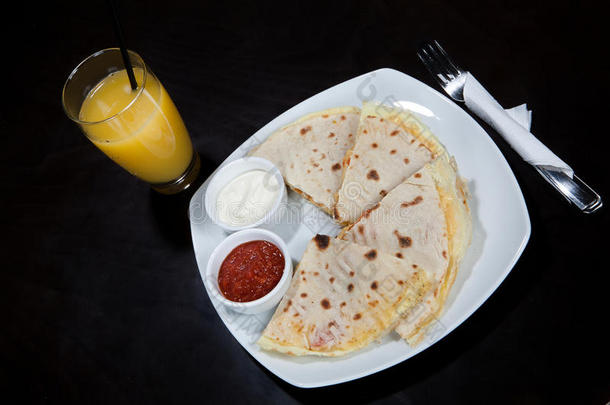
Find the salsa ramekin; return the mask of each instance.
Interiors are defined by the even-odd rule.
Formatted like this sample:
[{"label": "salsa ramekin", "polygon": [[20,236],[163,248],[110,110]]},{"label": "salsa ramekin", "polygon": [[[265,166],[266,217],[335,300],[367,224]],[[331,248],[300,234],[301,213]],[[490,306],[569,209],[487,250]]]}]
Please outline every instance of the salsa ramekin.
[{"label": "salsa ramekin", "polygon": [[[248,229],[233,233],[223,240],[214,250],[210,256],[207,264],[205,276],[205,281],[208,292],[224,305],[234,311],[246,314],[254,314],[264,312],[276,306],[285,294],[290,285],[293,273],[292,270],[292,260],[285,242],[276,234],[268,230],[255,228],[256,229]],[[275,287],[268,293],[262,297],[252,301],[246,302],[237,302],[227,299],[220,290],[218,283],[218,273],[223,262],[229,253],[236,247],[241,244],[257,240],[264,240],[274,244],[282,253],[284,257],[284,267],[282,275]]]}]

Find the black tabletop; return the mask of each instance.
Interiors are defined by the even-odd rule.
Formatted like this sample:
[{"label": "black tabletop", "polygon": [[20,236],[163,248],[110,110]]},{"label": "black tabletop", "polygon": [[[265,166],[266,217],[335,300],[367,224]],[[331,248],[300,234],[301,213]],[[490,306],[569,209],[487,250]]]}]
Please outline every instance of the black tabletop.
[{"label": "black tabletop", "polygon": [[[608,334],[608,208],[587,217],[570,206],[487,126],[483,126],[504,153],[524,193],[533,230],[527,247],[508,278],[475,314],[440,342],[410,360],[372,376],[336,386],[309,390],[292,387],[263,368],[237,343],[219,319],[204,291],[191,244],[187,208],[193,190],[171,197],[159,195],[111,162],[65,117],[59,100],[63,82],[79,61],[96,50],[117,45],[105,1],[26,3],[20,12],[5,13],[5,88],[1,111],[1,219],[3,235],[1,268],[0,385],[4,400],[35,403],[176,403],[302,402],[507,403],[606,403],[610,398]],[[610,198],[606,150],[608,103],[607,25],[601,11],[590,5],[556,2],[473,2],[425,1],[283,2],[183,1],[125,1],[119,4],[128,45],[142,56],[167,88],[184,118],[203,163],[199,184],[244,140],[283,111],[330,86],[378,68],[391,67],[438,88],[414,54],[419,41],[437,38],[460,64],[472,71],[506,108],[526,102],[533,110],[533,132],[605,198]]]}]

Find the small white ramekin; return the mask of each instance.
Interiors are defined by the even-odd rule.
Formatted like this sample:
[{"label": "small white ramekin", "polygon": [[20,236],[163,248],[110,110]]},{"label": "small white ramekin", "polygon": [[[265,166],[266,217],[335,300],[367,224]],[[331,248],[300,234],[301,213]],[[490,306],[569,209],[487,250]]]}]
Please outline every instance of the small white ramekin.
[{"label": "small white ramekin", "polygon": [[[292,260],[285,242],[277,235],[269,230],[259,229],[247,229],[232,234],[223,240],[213,251],[208,261],[206,270],[205,281],[208,291],[221,303],[234,311],[246,314],[254,314],[264,312],[276,306],[280,301],[289,287],[292,277]],[[221,293],[218,283],[218,273],[223,262],[228,254],[236,247],[241,244],[256,240],[264,240],[272,243],[278,247],[284,256],[285,262],[284,271],[278,283],[269,293],[262,297],[253,301],[247,302],[237,302],[229,300]]]},{"label": "small white ramekin", "polygon": [[[206,190],[204,204],[207,215],[218,225],[228,232],[232,232],[261,226],[267,228],[271,228],[279,222],[280,208],[286,201],[286,187],[282,176],[278,168],[271,162],[265,159],[256,157],[244,157],[231,162],[219,169],[210,182]],[[218,211],[216,206],[218,195],[222,188],[238,176],[249,171],[257,169],[263,170],[275,177],[280,190],[273,205],[266,215],[256,222],[247,225],[239,226],[235,226],[222,222],[218,217]]]}]

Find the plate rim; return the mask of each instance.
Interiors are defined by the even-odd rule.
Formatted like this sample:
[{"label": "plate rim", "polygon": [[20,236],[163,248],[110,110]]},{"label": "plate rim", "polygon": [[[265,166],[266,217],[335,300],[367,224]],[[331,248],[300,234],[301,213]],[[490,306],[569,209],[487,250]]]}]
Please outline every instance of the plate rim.
[{"label": "plate rim", "polygon": [[[359,379],[382,371],[412,358],[441,341],[461,325],[488,300],[491,295],[496,291],[513,269],[528,244],[531,233],[531,222],[524,196],[512,169],[506,158],[484,128],[467,112],[456,103],[437,90],[414,77],[392,68],[379,68],[346,80],[321,91],[297,103],[276,116],[252,133],[232,152],[227,156],[196,190],[189,201],[189,215],[196,198],[200,194],[203,187],[207,185],[218,169],[224,165],[231,156],[254,136],[273,122],[279,120],[298,106],[347,83],[368,76],[382,74],[397,74],[426,88],[457,113],[466,117],[473,126],[488,136],[483,138],[490,145],[496,156],[503,164],[509,176],[510,183],[514,188],[518,197],[520,216],[522,220],[523,232],[519,246],[514,252],[510,261],[498,278],[475,302],[470,310],[466,311],[458,317],[441,337],[428,345],[420,345],[407,355],[387,362],[347,377],[341,377],[320,383],[305,383],[295,380],[291,377],[282,375],[280,371],[260,360],[257,352],[253,352],[247,345],[242,344],[218,312],[216,306],[222,304],[214,302],[209,296],[209,292],[204,282],[204,288],[217,315],[239,345],[244,349],[258,362],[275,376],[292,385],[301,388],[316,388],[334,385]],[[201,276],[201,271],[197,258],[196,243],[193,230],[194,222],[189,220],[194,253],[198,269]]]}]

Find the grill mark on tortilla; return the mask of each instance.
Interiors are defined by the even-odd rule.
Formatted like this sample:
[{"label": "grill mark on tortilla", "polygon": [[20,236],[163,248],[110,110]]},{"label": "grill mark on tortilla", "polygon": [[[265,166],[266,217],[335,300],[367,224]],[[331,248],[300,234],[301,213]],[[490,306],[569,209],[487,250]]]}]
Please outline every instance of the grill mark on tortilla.
[{"label": "grill mark on tortilla", "polygon": [[328,138],[333,138],[335,135],[332,131],[328,136]]},{"label": "grill mark on tortilla", "polygon": [[326,235],[322,235],[318,234],[314,238],[316,244],[319,250],[325,250],[329,245],[330,238]]},{"label": "grill mark on tortilla", "polygon": [[334,283],[335,279],[334,277],[330,277],[329,280],[330,283]]},{"label": "grill mark on tortilla", "polygon": [[308,127],[301,128],[300,133],[302,135],[304,135],[312,129],[311,126],[306,126]]},{"label": "grill mark on tortilla", "polygon": [[387,191],[383,190],[382,190],[378,193],[383,197],[384,197],[388,194]]},{"label": "grill mark on tortilla", "polygon": [[377,181],[379,180],[379,176],[378,172],[374,169],[372,169],[367,173],[367,177],[368,179]]},{"label": "grill mark on tortilla", "polygon": [[330,168],[334,171],[340,170],[342,166],[341,165],[340,163],[336,163]]},{"label": "grill mark on tortilla", "polygon": [[399,134],[399,131],[397,130],[393,130],[395,131],[391,132],[390,136],[395,136]]},{"label": "grill mark on tortilla", "polygon": [[396,149],[392,149],[390,152],[390,154],[396,154],[397,150]]},{"label": "grill mark on tortilla", "polygon": [[377,281],[373,281],[371,284],[371,289],[376,290],[378,288],[378,284]]},{"label": "grill mark on tortilla", "polygon": [[378,146],[379,145],[375,142],[371,144],[372,149],[373,148],[377,148]]},{"label": "grill mark on tortilla", "polygon": [[372,249],[364,255],[368,260],[374,260],[377,256],[377,251],[374,249]]},{"label": "grill mark on tortilla", "polygon": [[410,206],[416,205],[423,201],[423,197],[421,196],[417,196],[411,201],[401,203],[401,207],[404,208],[406,208]]},{"label": "grill mark on tortilla", "polygon": [[307,297],[307,293],[302,293],[299,295],[303,298],[306,298]]},{"label": "grill mark on tortilla", "polygon": [[400,258],[404,258],[403,257],[402,253],[398,252],[397,254],[396,252],[396,257]]},{"label": "grill mark on tortilla", "polygon": [[405,248],[410,247],[412,244],[412,240],[410,237],[406,236],[402,236],[398,231],[399,230],[394,230],[394,233],[398,239],[399,245],[400,247]]},{"label": "grill mark on tortilla", "polygon": [[354,320],[358,320],[361,319],[362,315],[360,313],[356,313],[353,318]]},{"label": "grill mark on tortilla", "polygon": [[362,225],[358,225],[357,229],[358,233],[363,234],[364,234],[364,226]]},{"label": "grill mark on tortilla", "polygon": [[354,286],[351,282],[347,287],[348,292],[349,292],[353,291],[354,287]]},{"label": "grill mark on tortilla", "polygon": [[415,173],[414,176],[416,178],[421,178],[421,173]]},{"label": "grill mark on tortilla", "polygon": [[405,164],[409,164],[410,160],[408,158],[404,158],[403,160]]},{"label": "grill mark on tortilla", "polygon": [[345,120],[346,119],[345,115],[341,115],[341,120]]},{"label": "grill mark on tortilla", "polygon": [[329,309],[331,307],[330,302],[327,298],[325,298],[321,300],[321,306],[325,309]]}]

